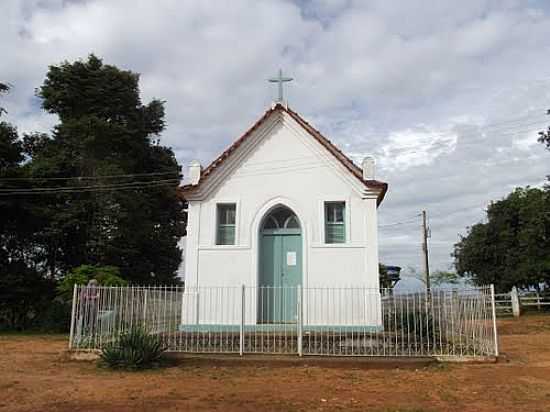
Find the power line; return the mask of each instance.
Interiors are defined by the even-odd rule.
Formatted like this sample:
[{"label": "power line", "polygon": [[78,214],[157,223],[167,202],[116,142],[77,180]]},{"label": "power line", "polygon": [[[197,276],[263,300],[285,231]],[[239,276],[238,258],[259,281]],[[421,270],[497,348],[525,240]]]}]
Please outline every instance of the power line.
[{"label": "power line", "polygon": [[[174,179],[127,182],[108,183],[98,186],[79,186],[57,187],[33,187],[23,188],[19,187],[15,188],[0,188],[0,194],[8,195],[20,193],[25,194],[33,192],[45,193],[50,191],[55,192],[84,191],[91,191],[97,188],[97,191],[112,190],[130,185],[130,187],[147,184],[179,182],[180,178]],[[308,162],[298,163],[246,171],[246,170],[234,176],[239,178],[259,176],[274,173],[301,171],[324,167],[322,163]],[[81,178],[83,179],[100,179],[104,177],[108,178],[127,177],[172,175],[174,172],[158,172],[156,173],[130,174],[122,175],[94,176],[87,176]],[[80,179],[77,177],[57,177],[53,178],[27,178],[31,180],[69,180]],[[378,227],[389,227],[401,225],[413,222],[415,220],[410,220],[405,222],[395,222],[388,224],[381,225]],[[508,159],[501,161],[491,163],[493,164],[504,164],[516,161],[512,159]],[[25,178],[12,178],[16,181],[21,180],[28,180]],[[5,180],[11,180],[10,177],[5,179],[0,179],[0,184]],[[459,211],[470,209],[460,209]],[[450,213],[456,213],[458,211],[454,211]]]},{"label": "power line", "polygon": [[[426,148],[422,150],[414,150],[402,151],[398,148],[389,151],[388,155],[374,154],[379,157],[382,157],[390,155],[395,156],[405,156],[413,154],[426,154],[428,150]],[[462,148],[466,146],[476,146],[480,144],[477,142],[470,142],[466,143],[460,143],[459,147]],[[444,146],[441,142],[436,145],[429,145],[428,149],[436,149],[441,148],[443,150]],[[491,164],[498,164],[507,163],[514,160],[507,159],[509,160],[495,162],[491,162]],[[456,150],[456,146],[453,149],[454,152]],[[420,146],[422,145],[417,145]]]},{"label": "power line", "polygon": [[179,179],[167,179],[163,180],[159,180],[130,182],[116,183],[104,185],[86,186],[68,186],[50,187],[28,188],[16,188],[0,189],[0,192],[7,191],[13,192],[22,191],[43,191],[68,190],[75,189],[73,190],[78,190],[86,188],[114,187],[120,186],[131,185],[137,185],[155,183],[168,183],[176,181],[179,181]]},{"label": "power line", "polygon": [[47,188],[8,189],[0,189],[0,196],[26,195],[39,194],[51,194],[74,193],[86,193],[100,191],[125,190],[132,189],[141,189],[155,187],[161,187],[169,185],[177,186],[179,183],[179,179],[168,179],[164,180],[143,182],[131,182],[118,184],[108,185],[82,186]]},{"label": "power line", "polygon": [[[319,165],[317,162],[306,161],[309,159],[314,159],[314,156],[306,156],[308,157],[295,158],[283,160],[276,160],[255,162],[244,165],[243,172],[239,173],[239,177],[250,176],[254,176],[258,172],[263,174],[272,170],[279,169],[279,170],[299,168],[302,166],[312,166]],[[417,144],[412,145],[400,146],[390,150],[390,153],[397,152],[397,155],[402,156],[417,153],[423,153],[426,151],[418,149],[427,145]],[[524,130],[511,130],[506,133],[502,132],[500,136],[514,135],[520,133],[534,131],[531,129],[526,129]],[[470,146],[474,146],[480,144],[479,140],[474,142],[460,142],[459,147]],[[446,146],[444,142],[436,142],[428,147],[432,148],[445,148]],[[459,137],[479,136],[485,132],[479,132],[481,133],[469,134],[460,134]],[[272,168],[267,168],[263,169],[255,166],[267,165],[269,164],[273,164]],[[450,137],[448,134],[440,136]],[[305,162],[299,162],[302,160],[306,160]],[[251,166],[250,170],[247,170],[249,166]],[[433,137],[438,135],[429,135]],[[281,164],[280,167],[277,163]]]},{"label": "power line", "polygon": [[298,164],[304,160],[309,161],[308,159],[318,160],[318,156],[312,154],[312,155],[296,157],[295,158],[279,159],[260,161],[246,162],[242,164],[245,166],[254,168],[255,166],[262,165],[277,163],[291,163],[288,165],[290,165],[294,164],[291,162],[299,162]]},{"label": "power line", "polygon": [[447,217],[457,213],[463,212],[476,210],[479,209],[483,210],[486,206],[472,206],[470,207],[462,208],[453,210],[449,212],[439,211],[440,212],[431,213],[432,216],[436,215],[436,217],[444,215],[447,216]]},{"label": "power line", "polygon": [[[156,184],[165,184],[179,182],[179,179],[158,180],[146,181],[128,182],[95,186],[44,187],[24,188],[8,188],[0,189],[0,195],[29,194],[61,193],[101,191],[107,190],[126,189],[149,187]],[[28,182],[84,180],[115,179],[174,175],[174,172],[155,172],[151,173],[140,173],[115,175],[93,176],[53,177],[30,177],[8,178],[1,178],[0,182]],[[293,164],[287,164],[264,169],[260,169],[245,171],[237,176],[239,177],[246,177],[259,176],[279,171],[280,172],[306,170],[324,166],[321,164],[306,161]],[[388,227],[401,225],[414,222],[414,220],[400,222],[396,222],[378,226],[381,227]],[[251,164],[251,166],[268,163],[275,163],[278,161],[271,161],[269,162],[259,162]],[[420,153],[416,150],[402,152],[402,154]],[[477,142],[467,142],[460,145],[470,145],[477,144]],[[418,147],[420,145],[410,145],[399,149]],[[305,159],[297,158],[291,160],[307,160]],[[519,120],[509,120],[507,123],[513,122]],[[510,133],[519,133],[522,131],[514,131]],[[504,163],[511,162],[508,158]],[[530,125],[521,125],[522,128]],[[463,134],[462,137],[467,136]]]},{"label": "power line", "polygon": [[235,174],[233,177],[234,179],[241,178],[260,176],[268,175],[274,173],[282,173],[298,171],[302,171],[325,167],[325,165],[321,163],[312,163],[308,164],[306,163],[302,165],[288,166],[275,167],[267,169],[260,170],[249,172],[240,172]]},{"label": "power line", "polygon": [[415,218],[403,221],[394,222],[389,224],[380,225],[377,227],[388,227],[406,224],[409,223],[418,222],[418,221],[417,217],[421,216],[421,214],[417,214],[416,216],[415,214]]},{"label": "power line", "polygon": [[[462,126],[469,127],[477,127],[487,129],[500,128],[499,126],[511,127],[515,125],[513,124],[521,125],[521,123],[526,122],[534,121],[538,118],[541,118],[537,122],[549,121],[546,115],[546,108],[545,108],[528,115],[512,119],[505,120],[497,122],[489,123],[484,125],[472,124],[468,124],[457,122],[452,127]],[[372,132],[361,135],[364,138],[375,138],[380,137],[381,133]],[[180,131],[180,129],[169,129],[167,128],[166,132],[174,133]],[[523,126],[527,126],[530,124],[526,124]]]},{"label": "power line", "polygon": [[[535,132],[533,128],[524,129],[532,125],[523,125],[521,129],[514,130],[510,129],[504,129],[497,131],[489,131],[481,130],[475,133],[459,133],[450,131],[445,133],[438,134],[426,133],[422,133],[425,137],[436,138],[451,138],[456,136],[463,138],[477,137],[486,134],[497,134],[504,137],[511,136],[524,133]],[[422,146],[427,146],[425,145],[415,144],[413,145],[406,145],[392,149],[398,151],[402,151],[404,152],[399,154],[417,153],[417,149],[409,151],[405,149],[415,149]],[[353,150],[362,150],[368,143],[363,141],[363,144],[357,145]],[[480,142],[461,142],[460,145],[463,146],[475,145]],[[546,122],[537,127],[543,127],[548,124]]]},{"label": "power line", "polygon": [[14,194],[10,193],[0,193],[0,197],[19,196],[24,196],[31,195],[29,196],[40,195],[52,195],[73,194],[77,194],[90,193],[115,191],[134,190],[141,190],[151,188],[156,188],[167,187],[164,185],[152,185],[148,186],[130,187],[108,188],[101,188],[90,190],[83,190],[79,191],[75,190],[62,191],[52,192],[39,192],[17,193]]},{"label": "power line", "polygon": [[[526,117],[504,121],[480,126],[478,125],[466,125],[470,127],[477,127],[482,129],[475,133],[463,133],[458,136],[463,137],[475,137],[488,132],[497,126],[511,123],[513,123],[501,129],[503,131],[499,134],[503,136],[532,131],[532,129],[524,129],[522,128],[538,125],[543,122],[539,127],[544,127],[548,122],[542,118],[535,122],[525,124],[521,124],[522,122],[530,120],[534,116],[525,116]],[[451,131],[443,133],[426,133],[427,136],[432,137],[453,137],[458,133]],[[264,164],[280,162],[277,160],[270,161],[263,161],[251,163],[246,166],[254,166]],[[422,145],[415,144],[396,148],[396,150],[401,150],[410,148],[415,149]],[[379,137],[380,133],[377,134],[374,133],[362,135],[363,138],[375,137]],[[362,150],[367,142],[360,142],[354,150]],[[477,142],[461,142],[461,146],[473,145],[477,144]],[[400,154],[418,153],[418,150],[401,152]],[[342,146],[349,149],[352,145],[344,143]],[[285,162],[293,160],[304,160],[300,158],[286,159]],[[519,127],[521,129],[511,130],[515,127]],[[540,116],[544,116],[542,113]],[[498,132],[498,130],[492,132]]]},{"label": "power line", "polygon": [[[436,218],[443,215],[447,216],[451,216],[458,213],[462,212],[471,211],[479,211],[483,209],[483,207],[475,206],[470,207],[457,209],[450,211],[442,212],[438,212],[432,213],[432,218],[435,214]],[[382,225],[378,225],[379,228],[396,226],[405,224],[418,222],[417,216],[418,218],[422,214],[417,214],[414,219],[405,220]]]},{"label": "power line", "polygon": [[29,177],[7,178],[0,178],[0,182],[5,181],[47,181],[70,180],[82,180],[105,179],[128,178],[154,176],[175,175],[180,173],[174,172],[154,172],[150,173],[137,173],[133,174],[111,175],[89,176],[58,177]]}]

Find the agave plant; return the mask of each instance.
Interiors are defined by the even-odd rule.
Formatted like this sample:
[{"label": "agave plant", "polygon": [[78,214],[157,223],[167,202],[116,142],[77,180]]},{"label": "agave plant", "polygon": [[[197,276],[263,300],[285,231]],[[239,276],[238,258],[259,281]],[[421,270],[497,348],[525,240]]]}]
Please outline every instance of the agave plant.
[{"label": "agave plant", "polygon": [[101,356],[101,361],[105,366],[116,369],[128,369],[132,370],[152,368],[159,364],[163,353],[166,349],[160,336],[148,333],[144,328],[137,327],[125,332],[115,341],[107,345],[102,349]]}]

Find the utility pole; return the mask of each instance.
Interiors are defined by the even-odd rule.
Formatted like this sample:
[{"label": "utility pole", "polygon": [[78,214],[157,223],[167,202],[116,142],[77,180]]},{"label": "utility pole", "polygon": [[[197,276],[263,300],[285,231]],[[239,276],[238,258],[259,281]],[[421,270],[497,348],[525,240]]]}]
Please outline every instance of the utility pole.
[{"label": "utility pole", "polygon": [[428,249],[428,236],[429,238],[427,223],[426,211],[424,209],[422,212],[422,250],[424,255],[423,258],[424,269],[426,284],[426,288],[428,295],[431,289],[430,280],[429,266]]}]

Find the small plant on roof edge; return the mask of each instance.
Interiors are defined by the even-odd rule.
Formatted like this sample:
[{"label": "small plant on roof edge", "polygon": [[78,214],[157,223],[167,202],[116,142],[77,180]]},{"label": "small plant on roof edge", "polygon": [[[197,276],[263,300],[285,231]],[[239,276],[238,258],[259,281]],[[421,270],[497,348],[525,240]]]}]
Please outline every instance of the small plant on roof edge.
[{"label": "small plant on roof edge", "polygon": [[117,369],[136,370],[154,368],[160,365],[162,356],[166,349],[160,336],[148,333],[144,328],[137,327],[121,334],[117,340],[105,346],[101,351],[100,360],[100,365],[113,369]]}]

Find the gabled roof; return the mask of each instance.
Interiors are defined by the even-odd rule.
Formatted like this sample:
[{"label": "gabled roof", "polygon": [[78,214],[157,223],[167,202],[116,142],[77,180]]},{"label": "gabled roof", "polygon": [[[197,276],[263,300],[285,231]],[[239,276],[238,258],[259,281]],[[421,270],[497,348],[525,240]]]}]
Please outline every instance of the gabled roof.
[{"label": "gabled roof", "polygon": [[388,184],[384,182],[376,180],[364,180],[362,169],[358,166],[328,139],[295,112],[281,104],[277,104],[270,109],[249,129],[209,165],[201,171],[200,179],[198,185],[185,185],[179,188],[179,193],[184,199],[186,194],[190,194],[198,190],[199,188],[217,168],[237,150],[252,134],[257,129],[261,126],[272,113],[279,111],[286,113],[290,116],[305,130],[333,155],[340,163],[368,189],[376,189],[380,191],[377,201],[377,205],[381,203],[388,189]]}]

